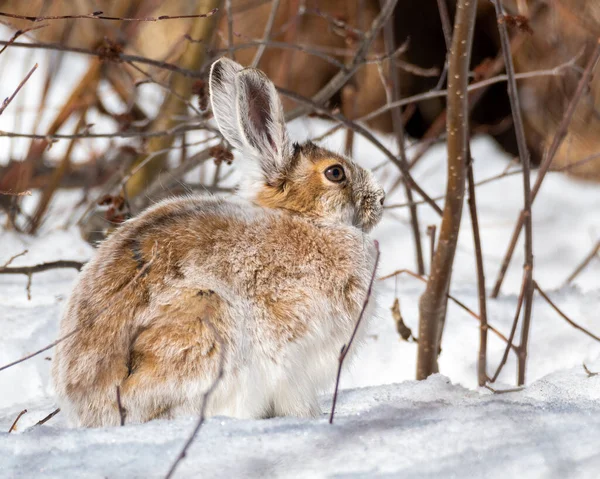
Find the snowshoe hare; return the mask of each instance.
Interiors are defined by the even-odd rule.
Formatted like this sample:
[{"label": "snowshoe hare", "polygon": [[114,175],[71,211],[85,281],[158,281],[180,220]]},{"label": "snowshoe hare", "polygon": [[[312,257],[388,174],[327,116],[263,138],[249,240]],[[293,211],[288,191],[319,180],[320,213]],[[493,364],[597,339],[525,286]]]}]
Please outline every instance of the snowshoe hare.
[{"label": "snowshoe hare", "polygon": [[[64,313],[60,336],[71,335],[58,345],[53,362],[53,378],[60,405],[73,425],[92,426],[119,425],[118,388],[127,423],[199,413],[205,393],[222,371],[222,377],[208,400],[206,414],[256,418],[284,415],[314,417],[320,413],[317,398],[319,390],[333,385],[341,346],[348,341],[365,299],[375,262],[375,245],[366,233],[381,219],[384,193],[371,174],[351,161],[308,142],[302,145],[290,143],[278,94],[272,82],[259,70],[244,67],[224,57],[213,64],[210,75],[210,92],[214,117],[225,139],[241,152],[247,199],[226,200],[201,195],[164,200],[124,224],[101,245],[94,259],[84,267]],[[364,322],[373,309],[371,299]]]}]

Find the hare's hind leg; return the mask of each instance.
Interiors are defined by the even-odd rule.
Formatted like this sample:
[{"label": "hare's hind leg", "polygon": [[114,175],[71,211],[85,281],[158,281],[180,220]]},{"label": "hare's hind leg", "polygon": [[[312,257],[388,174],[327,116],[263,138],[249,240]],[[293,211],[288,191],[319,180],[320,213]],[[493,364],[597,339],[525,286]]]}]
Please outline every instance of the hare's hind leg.
[{"label": "hare's hind leg", "polygon": [[133,341],[130,352],[129,375],[123,382],[121,388],[122,401],[128,420],[142,422],[157,418],[173,416],[175,411],[185,411],[191,414],[199,413],[203,395],[219,375],[219,370],[230,341],[224,318],[224,303],[217,294],[209,290],[180,289],[172,294],[158,307],[155,315]]}]

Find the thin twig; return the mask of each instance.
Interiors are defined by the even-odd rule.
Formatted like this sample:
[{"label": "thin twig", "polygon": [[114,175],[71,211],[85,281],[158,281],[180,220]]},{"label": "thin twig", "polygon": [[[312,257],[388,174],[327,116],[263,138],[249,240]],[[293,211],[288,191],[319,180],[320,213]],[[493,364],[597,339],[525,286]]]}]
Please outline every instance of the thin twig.
[{"label": "thin twig", "polygon": [[[358,121],[366,121],[381,115],[391,109],[434,98],[447,97],[448,89],[440,90],[433,89],[423,93],[417,94],[383,106],[359,118]],[[574,64],[577,57],[550,69],[536,70],[515,74],[515,79],[520,80],[548,76],[561,76],[566,69],[574,68]],[[467,87],[466,91],[470,93],[492,85],[498,83],[507,81],[509,77],[505,74],[501,74],[487,79],[472,83]]]},{"label": "thin twig", "polygon": [[[587,89],[596,65],[600,56],[600,37],[593,52],[590,57],[583,74],[578,84],[575,92],[556,131],[553,141],[540,166],[535,183],[532,189],[531,196],[532,203],[534,202],[540,189],[542,183],[553,159],[562,143],[567,133],[568,128],[580,99],[583,94]],[[521,230],[525,222],[525,213],[522,212],[515,227],[510,243],[501,265],[496,282],[491,295],[494,299],[498,296],[506,273],[516,246]]]},{"label": "thin twig", "polygon": [[265,51],[266,45],[270,38],[276,16],[277,11],[279,7],[280,0],[273,0],[272,2],[271,9],[265,28],[263,36],[263,43],[259,46],[250,66],[256,69]]},{"label": "thin twig", "polygon": [[588,378],[596,376],[600,374],[600,373],[596,372],[591,372],[585,363],[583,363],[583,367],[585,371],[588,376]]},{"label": "thin twig", "polygon": [[38,64],[36,63],[21,82],[13,93],[9,98],[5,99],[0,107],[0,116],[8,106],[13,100],[16,96],[38,67]]},{"label": "thin twig", "polygon": [[103,11],[97,11],[90,14],[71,15],[51,16],[28,16],[4,12],[0,12],[0,16],[34,22],[38,22],[54,20],[77,19],[83,19],[104,20],[113,21],[136,22],[156,22],[165,20],[180,19],[205,18],[214,15],[218,10],[216,8],[205,14],[185,15],[169,16],[171,15],[162,15],[158,17],[129,18],[125,17],[116,17],[103,15]]},{"label": "thin twig", "polygon": [[430,238],[430,268],[432,264],[435,252],[436,232],[437,228],[438,227],[434,224],[427,226],[427,233]]},{"label": "thin twig", "polygon": [[362,136],[388,157],[391,162],[398,167],[412,189],[420,195],[433,209],[437,214],[442,215],[442,210],[420,186],[416,182],[410,173],[408,165],[398,158],[389,150],[369,131],[357,123],[349,119],[340,113],[332,112],[316,103],[312,100],[287,89],[281,87],[277,87],[278,91],[285,96],[299,103],[309,106],[316,111],[342,123],[346,126]]},{"label": "thin twig", "polygon": [[48,24],[43,24],[45,25],[40,25],[24,29],[17,30],[11,38],[0,50],[0,54],[2,54],[10,45],[14,43],[17,38],[25,34],[48,26]]},{"label": "thin twig", "polygon": [[[29,275],[54,269],[69,268],[73,268],[80,272],[85,263],[77,261],[67,260],[58,260],[56,261],[49,262],[28,266],[7,267],[9,266],[7,265],[0,268],[0,274],[20,274]],[[16,256],[24,254],[22,253]]]},{"label": "thin twig", "polygon": [[524,256],[525,254],[524,271],[525,278],[524,285],[524,309],[520,343],[519,347],[518,378],[518,385],[523,385],[525,381],[525,374],[530,326],[531,321],[533,297],[533,232],[531,207],[532,203],[532,197],[530,181],[530,156],[527,144],[515,76],[514,65],[511,53],[510,42],[503,9],[499,0],[492,0],[495,8],[502,49],[508,80],[508,92],[520,159],[523,171],[523,190],[524,204],[522,212],[524,216],[525,233]]},{"label": "thin twig", "polygon": [[21,252],[10,257],[0,268],[0,270],[5,268],[9,266],[13,261],[19,257],[23,256],[28,253],[28,250],[25,250]]},{"label": "thin twig", "polygon": [[141,56],[125,54],[117,51],[111,51],[109,56],[105,50],[99,49],[94,50],[80,47],[67,46],[59,43],[26,42],[20,42],[0,41],[0,45],[6,46],[9,45],[14,48],[38,49],[53,50],[63,52],[75,53],[97,57],[105,61],[120,62],[134,62],[147,64],[159,68],[175,72],[187,77],[196,78],[201,78],[204,73],[199,71],[193,71],[174,64]]},{"label": "thin twig", "polygon": [[352,344],[360,325],[372,293],[372,289],[375,279],[380,256],[380,251],[378,242],[374,241],[376,252],[375,262],[370,281],[362,307],[358,318],[348,343],[342,346],[339,358],[338,367],[335,385],[332,402],[332,407],[329,419],[329,423],[332,424],[333,422],[338,393],[339,385],[343,363]]},{"label": "thin twig", "polygon": [[33,427],[41,426],[47,422],[59,413],[61,410],[59,407],[52,412],[36,423]]},{"label": "thin twig", "polygon": [[[77,327],[48,345],[26,356],[0,367],[0,372],[30,359],[54,347],[80,331],[87,326],[87,323]],[[136,282],[138,278],[142,277],[154,262],[155,258],[155,253],[151,258],[137,273],[121,290],[113,299],[112,303],[110,305],[100,311],[97,315],[92,318],[93,321],[111,307],[111,306],[120,296],[127,292],[129,287]],[[26,273],[29,275],[32,273]]]},{"label": "thin twig", "polygon": [[552,308],[566,321],[572,326],[597,341],[600,341],[600,337],[592,333],[586,329],[582,326],[576,323],[572,320],[559,308],[540,287],[538,283],[535,280],[533,283],[534,287]]},{"label": "thin twig", "polygon": [[206,419],[206,411],[208,404],[210,398],[218,386],[224,375],[226,350],[223,340],[211,323],[205,323],[210,325],[215,337],[221,348],[218,374],[211,385],[203,395],[200,416],[192,432],[188,438],[181,451],[171,466],[164,479],[169,479],[173,477],[175,471],[180,463],[186,456],[189,448],[195,439]]},{"label": "thin twig", "polygon": [[[407,200],[410,205],[409,209],[411,226],[415,248],[415,260],[418,274],[424,274],[425,270],[420,228],[417,208],[414,203],[412,190],[407,180],[403,176],[403,179]],[[392,109],[392,122],[398,149],[401,160],[404,164],[408,164],[405,147],[405,143],[404,126],[402,118],[402,111],[398,108]],[[387,89],[385,84],[385,80],[383,81],[388,103],[401,99],[401,89],[399,79],[396,68],[396,61],[392,55],[389,62],[389,77],[391,85],[391,92],[387,95]],[[386,54],[392,52],[395,42],[392,17],[383,28],[385,49]],[[382,2],[391,0],[380,0],[380,6]]]},{"label": "thin twig", "polygon": [[504,394],[508,393],[519,392],[523,390],[525,388],[521,387],[513,388],[501,390],[495,389],[490,386],[486,384],[483,386],[494,394]]},{"label": "thin twig", "polygon": [[66,139],[80,139],[85,138],[89,139],[98,138],[148,138],[168,136],[173,136],[183,132],[200,130],[204,129],[211,130],[204,124],[187,124],[187,121],[175,126],[175,127],[163,130],[155,131],[123,131],[100,133],[91,133],[87,130],[85,133],[67,134],[55,134],[47,135],[31,133],[26,133],[12,132],[0,130],[0,137],[19,138],[25,138],[43,140],[51,143],[55,140]]},{"label": "thin twig", "polygon": [[488,329],[487,306],[487,300],[485,288],[485,275],[477,208],[476,200],[474,175],[473,166],[473,159],[469,153],[469,162],[467,175],[468,187],[468,203],[472,226],[476,265],[479,306],[480,326],[480,339],[478,359],[478,378],[479,386],[484,386],[488,380],[487,371],[487,333]]},{"label": "thin twig", "polygon": [[600,251],[600,239],[594,247],[590,252],[571,274],[566,280],[562,286],[566,286],[572,282],[589,264],[596,256]]},{"label": "thin twig", "polygon": [[51,349],[57,345],[80,331],[83,328],[78,327],[67,334],[63,336],[46,346],[32,353],[12,362],[0,367],[0,372],[9,368],[16,365],[26,361],[46,351]]},{"label": "thin twig", "polygon": [[[378,280],[385,280],[401,274],[406,274],[425,283],[427,282],[427,277],[419,275],[411,270],[401,269],[383,277],[378,278]],[[478,321],[481,321],[481,317],[461,301],[451,294],[448,294],[448,299],[450,300],[466,312],[472,317]],[[486,328],[493,332],[497,337],[506,343],[508,348],[516,351],[516,346],[497,329],[495,327],[488,323]]]},{"label": "thin twig", "polygon": [[225,6],[227,21],[228,44],[228,48],[229,54],[231,59],[235,61],[235,54],[233,48],[234,44],[233,37],[234,33],[233,26],[232,3],[232,0],[225,0]]},{"label": "thin twig", "polygon": [[24,191],[18,192],[4,191],[0,191],[0,195],[11,196],[19,197],[24,196],[32,196],[32,192],[30,190],[26,190]]},{"label": "thin twig", "polygon": [[[340,70],[317,94],[312,97],[312,102],[319,106],[323,105],[337,93],[348,81],[354,74],[366,58],[372,44],[378,36],[380,31],[391,15],[398,0],[389,0],[381,10],[378,16],[374,19],[368,32],[364,35],[363,40],[360,44],[353,59],[348,66]],[[309,112],[310,110],[309,105],[305,103],[303,106],[297,108],[286,115],[286,120],[290,121]]]},{"label": "thin twig", "polygon": [[28,412],[27,409],[23,409],[18,415],[12,424],[8,431],[9,434],[16,430],[16,427],[18,422],[23,415]]},{"label": "thin twig", "polygon": [[525,278],[523,278],[522,286],[520,292],[517,303],[517,307],[509,335],[506,347],[504,351],[500,362],[492,378],[489,379],[489,382],[494,383],[497,379],[506,363],[511,346],[518,356],[519,352],[519,349],[513,345],[514,338],[519,320],[524,297],[524,288]]}]

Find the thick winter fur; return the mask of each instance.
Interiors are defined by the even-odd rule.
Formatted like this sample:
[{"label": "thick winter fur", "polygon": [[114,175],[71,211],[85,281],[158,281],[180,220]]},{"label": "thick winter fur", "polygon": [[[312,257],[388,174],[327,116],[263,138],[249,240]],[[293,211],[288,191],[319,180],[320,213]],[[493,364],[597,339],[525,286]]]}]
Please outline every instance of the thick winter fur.
[{"label": "thick winter fur", "polygon": [[[341,346],[347,342],[358,318],[373,271],[375,256],[373,241],[365,234],[381,219],[383,192],[369,173],[349,160],[310,144],[290,146],[279,100],[271,82],[258,70],[246,69],[224,58],[212,66],[211,93],[215,117],[225,138],[243,152],[246,162],[259,164],[263,182],[255,180],[248,200],[225,200],[203,197],[186,197],[163,201],[123,225],[101,245],[95,258],[85,266],[68,304],[60,329],[63,336],[78,328],[78,332],[58,345],[53,364],[53,377],[60,404],[75,425],[100,426],[119,425],[117,386],[128,422],[142,422],[156,418],[199,413],[205,393],[217,377],[222,363],[225,371],[208,403],[208,415],[227,415],[249,418],[289,415],[312,417],[319,413],[317,393],[333,383]],[[332,165],[341,165],[347,178],[339,183],[328,180],[324,172]],[[364,324],[374,308],[371,299]]]}]

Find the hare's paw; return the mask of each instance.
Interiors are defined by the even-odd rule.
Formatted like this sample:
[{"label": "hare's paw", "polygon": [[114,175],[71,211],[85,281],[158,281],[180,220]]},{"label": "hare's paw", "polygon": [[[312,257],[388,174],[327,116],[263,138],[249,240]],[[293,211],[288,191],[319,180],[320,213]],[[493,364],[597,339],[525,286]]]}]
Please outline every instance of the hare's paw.
[{"label": "hare's paw", "polygon": [[279,394],[274,403],[274,416],[288,416],[306,418],[317,418],[321,415],[321,411],[316,394],[304,395],[290,392],[290,393]]}]

